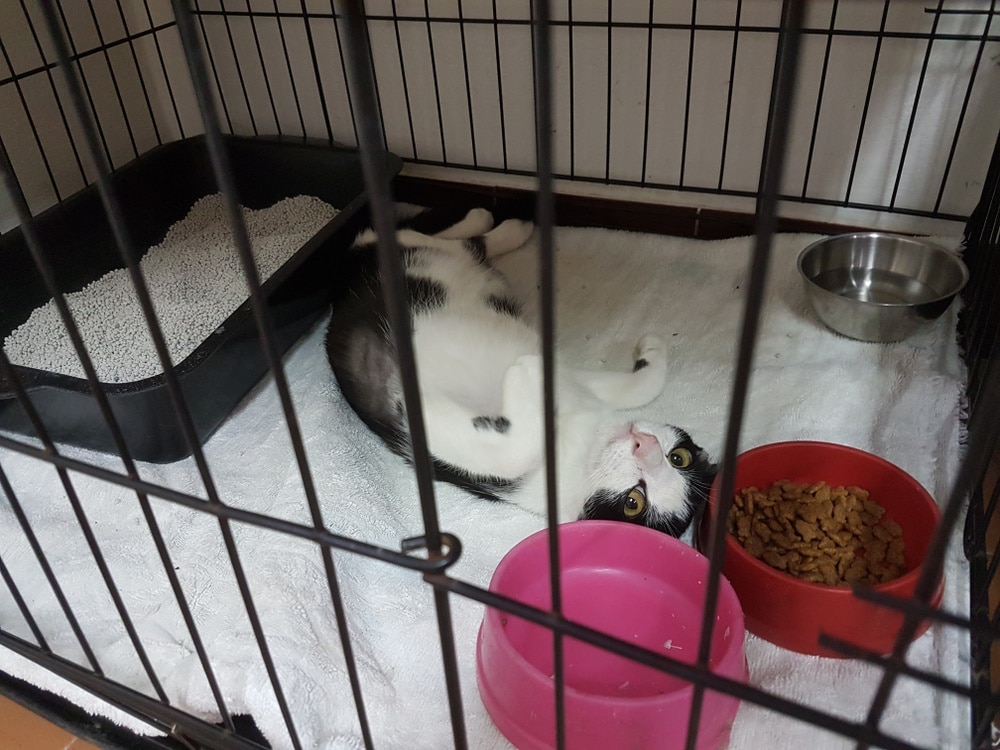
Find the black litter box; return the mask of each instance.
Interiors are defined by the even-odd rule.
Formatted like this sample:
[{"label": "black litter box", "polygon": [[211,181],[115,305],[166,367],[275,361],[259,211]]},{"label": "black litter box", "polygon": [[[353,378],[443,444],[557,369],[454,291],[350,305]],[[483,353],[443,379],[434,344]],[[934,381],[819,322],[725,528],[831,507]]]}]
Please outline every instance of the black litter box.
[{"label": "black litter box", "polygon": [[[241,205],[254,209],[265,208],[284,198],[300,195],[316,196],[339,210],[337,216],[307,242],[263,284],[280,352],[286,351],[326,311],[336,292],[339,263],[365,220],[366,206],[360,157],[356,150],[263,138],[226,137],[226,142]],[[157,147],[111,175],[137,254],[160,242],[171,225],[184,218],[198,199],[218,191],[203,135]],[[201,442],[205,441],[268,370],[248,299],[183,360],[174,366]],[[95,185],[88,187],[36,217],[35,226],[63,293],[71,293],[123,265]],[[161,373],[135,382],[106,384],[104,388],[133,458],[163,464],[191,455]],[[15,368],[53,441],[116,454],[114,443],[86,379],[25,367]],[[26,321],[32,311],[50,300],[19,228],[0,236],[0,342]],[[24,409],[15,398],[11,385],[0,378],[0,430],[35,436]],[[389,174],[397,174],[402,162],[387,154]]]}]

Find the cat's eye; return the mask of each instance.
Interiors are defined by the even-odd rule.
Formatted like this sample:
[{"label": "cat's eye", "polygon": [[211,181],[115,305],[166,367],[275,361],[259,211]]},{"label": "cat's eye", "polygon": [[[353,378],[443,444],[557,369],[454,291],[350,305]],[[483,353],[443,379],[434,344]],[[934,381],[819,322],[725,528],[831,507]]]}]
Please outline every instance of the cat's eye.
[{"label": "cat's eye", "polygon": [[693,460],[690,450],[682,447],[679,447],[672,450],[668,455],[668,460],[673,467],[680,469],[684,469],[690,466]]},{"label": "cat's eye", "polygon": [[623,510],[625,517],[629,519],[636,518],[644,512],[646,507],[646,497],[644,492],[641,487],[637,486],[630,491],[625,499]]}]

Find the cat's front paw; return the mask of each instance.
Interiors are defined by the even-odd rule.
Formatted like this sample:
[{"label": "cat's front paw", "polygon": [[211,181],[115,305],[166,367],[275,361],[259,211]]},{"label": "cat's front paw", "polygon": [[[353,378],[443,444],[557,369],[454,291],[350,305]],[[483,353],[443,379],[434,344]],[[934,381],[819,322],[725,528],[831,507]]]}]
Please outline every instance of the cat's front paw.
[{"label": "cat's front paw", "polygon": [[666,365],[666,342],[656,334],[646,334],[640,338],[635,346],[633,372],[652,366],[657,367]]},{"label": "cat's front paw", "polygon": [[541,393],[542,374],[541,369],[542,365],[540,354],[520,355],[506,370],[503,383],[503,395],[505,411],[523,410],[529,412],[537,411],[540,403]]}]

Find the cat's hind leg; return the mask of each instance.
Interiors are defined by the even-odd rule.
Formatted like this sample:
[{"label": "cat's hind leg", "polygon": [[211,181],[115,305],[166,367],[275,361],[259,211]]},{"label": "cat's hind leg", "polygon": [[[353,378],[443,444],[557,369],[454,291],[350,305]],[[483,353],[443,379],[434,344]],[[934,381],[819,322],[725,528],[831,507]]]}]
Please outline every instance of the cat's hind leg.
[{"label": "cat's hind leg", "polygon": [[632,372],[615,372],[580,370],[572,370],[567,374],[602,402],[616,409],[628,409],[642,406],[656,399],[663,390],[666,380],[666,346],[664,341],[654,334],[648,334],[639,339],[634,350]]},{"label": "cat's hind leg", "polygon": [[517,249],[526,243],[533,233],[534,227],[533,222],[516,219],[507,219],[482,236],[486,257],[491,259]]},{"label": "cat's hind leg", "polygon": [[[511,251],[523,245],[532,234],[534,227],[533,223],[516,219],[508,219],[489,231],[464,237],[465,232],[484,227],[492,222],[492,215],[484,209],[473,209],[463,220],[440,233],[433,236],[424,235],[414,230],[402,229],[397,232],[397,238],[403,247],[426,247],[449,252],[468,253],[480,262]],[[360,235],[358,241],[374,242],[374,233],[369,231]]]},{"label": "cat's hind leg", "polygon": [[467,239],[483,235],[490,231],[494,225],[494,219],[491,212],[484,208],[478,207],[470,210],[463,219],[451,226],[433,235],[441,239]]},{"label": "cat's hind leg", "polygon": [[[490,232],[494,225],[493,213],[484,208],[478,207],[471,209],[459,222],[433,234],[427,234],[414,227],[402,227],[397,232],[397,237],[401,244],[408,246],[429,246],[449,250],[463,247],[462,243],[450,243],[454,240],[462,241],[482,237]],[[355,245],[375,244],[376,234],[372,227],[361,232],[355,240]],[[398,204],[401,218],[407,218],[408,204]],[[433,238],[443,242],[430,242]]]}]

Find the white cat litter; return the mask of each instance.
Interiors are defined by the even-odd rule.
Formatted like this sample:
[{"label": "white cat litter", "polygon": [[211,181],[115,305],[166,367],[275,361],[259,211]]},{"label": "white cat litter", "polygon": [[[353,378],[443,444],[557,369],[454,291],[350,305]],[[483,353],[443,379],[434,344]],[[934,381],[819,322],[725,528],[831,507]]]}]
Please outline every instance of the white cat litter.
[{"label": "white cat litter", "polygon": [[[174,365],[186,358],[248,298],[248,291],[220,193],[199,198],[185,217],[170,227],[162,241],[143,256],[140,265]],[[163,370],[126,268],[114,270],[65,297],[102,383],[132,382],[157,375]],[[259,210],[242,209],[260,279],[267,280],[274,272],[339,212],[336,208],[313,196],[294,196]],[[81,378],[86,376],[52,299],[3,340],[8,358],[15,364]]]}]

